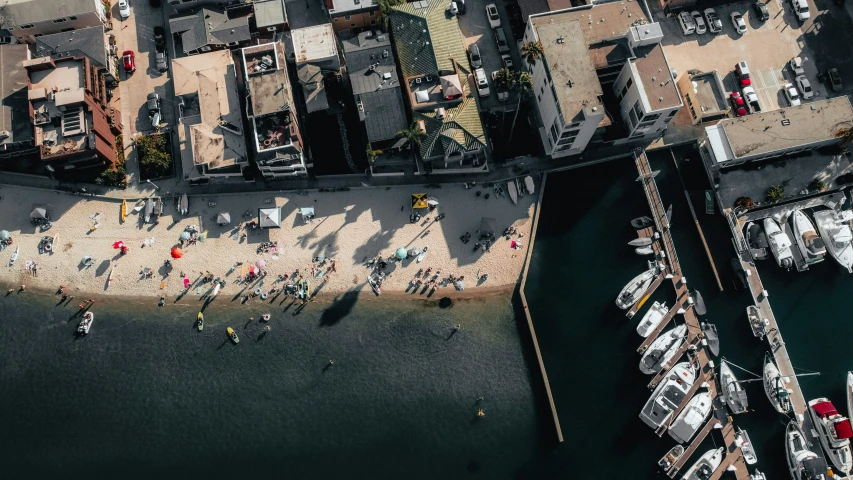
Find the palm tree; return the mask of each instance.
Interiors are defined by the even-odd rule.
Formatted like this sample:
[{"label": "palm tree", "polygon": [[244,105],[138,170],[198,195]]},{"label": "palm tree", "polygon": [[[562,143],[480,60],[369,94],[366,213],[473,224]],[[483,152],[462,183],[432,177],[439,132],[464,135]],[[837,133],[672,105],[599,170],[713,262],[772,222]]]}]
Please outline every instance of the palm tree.
[{"label": "palm tree", "polygon": [[375,150],[373,149],[371,144],[368,144],[366,148],[366,155],[370,163],[373,163],[378,156],[383,154],[383,150]]},{"label": "palm tree", "polygon": [[[501,68],[497,73],[494,79],[494,83],[498,91],[509,91],[513,86],[516,80],[515,73],[505,68]],[[504,108],[502,112],[501,131],[501,137],[503,137],[505,120],[505,115],[506,111]]]},{"label": "palm tree", "polygon": [[423,131],[422,132],[415,121],[409,127],[397,132],[396,136],[399,138],[405,138],[409,142],[413,160],[416,164],[416,151],[421,144],[422,137],[426,135]]},{"label": "palm tree", "polygon": [[520,108],[522,97],[533,88],[532,77],[528,72],[520,72],[516,79],[516,85],[518,92],[518,101],[512,124],[512,125],[507,144],[511,144],[512,139],[517,118]]},{"label": "palm tree", "polygon": [[541,42],[538,41],[534,42],[529,42],[521,46],[521,51],[522,55],[531,68],[535,65],[536,61],[542,58],[543,53],[543,47]]}]

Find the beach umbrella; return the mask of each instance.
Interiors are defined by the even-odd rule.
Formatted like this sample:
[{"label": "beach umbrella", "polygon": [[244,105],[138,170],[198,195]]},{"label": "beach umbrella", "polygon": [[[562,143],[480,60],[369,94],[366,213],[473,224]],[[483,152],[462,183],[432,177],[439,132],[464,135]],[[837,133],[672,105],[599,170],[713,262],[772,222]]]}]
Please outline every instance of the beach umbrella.
[{"label": "beach umbrella", "polygon": [[222,212],[218,214],[217,219],[217,223],[220,225],[224,225],[230,223],[231,221],[230,213],[226,212]]},{"label": "beach umbrella", "polygon": [[439,205],[439,201],[435,198],[433,197],[428,197],[427,200],[427,204],[431,206],[435,206]]},{"label": "beach umbrella", "polygon": [[190,232],[185,231],[180,234],[180,238],[182,241],[186,241],[190,239],[191,235]]},{"label": "beach umbrella", "polygon": [[487,234],[493,236],[491,237],[496,237],[497,229],[497,221],[493,218],[486,217],[482,217],[481,221],[480,230],[481,237]]},{"label": "beach umbrella", "polygon": [[414,209],[428,208],[426,201],[426,193],[417,193],[411,195],[412,207]]},{"label": "beach umbrella", "polygon": [[172,258],[177,259],[182,257],[183,256],[183,252],[181,248],[177,247],[173,247],[171,250],[171,254]]},{"label": "beach umbrella", "polygon": [[10,238],[10,234],[7,230],[3,230],[1,231],[0,232],[0,240],[7,240]]},{"label": "beach umbrella", "polygon": [[124,245],[123,241],[119,240],[120,241],[114,242],[113,247],[115,249],[119,249],[123,247],[124,247]]},{"label": "beach umbrella", "polygon": [[31,213],[31,218],[38,219],[47,219],[48,215],[46,209],[42,207],[36,207]]},{"label": "beach umbrella", "polygon": [[257,261],[256,259],[255,265],[258,267],[256,268],[263,269],[265,266],[265,262],[263,259],[259,259]]},{"label": "beach umbrella", "polygon": [[318,263],[322,263],[325,261],[326,257],[325,253],[320,253],[317,257],[317,261]]},{"label": "beach umbrella", "polygon": [[401,248],[397,249],[396,254],[397,259],[402,260],[406,258],[407,258],[408,254],[407,250],[404,248]]},{"label": "beach umbrella", "polygon": [[460,291],[464,290],[465,287],[463,282],[461,281],[456,281],[454,285],[457,290]]},{"label": "beach umbrella", "polygon": [[184,287],[184,289],[189,289],[190,285],[190,280],[188,277],[184,277],[183,283]]}]

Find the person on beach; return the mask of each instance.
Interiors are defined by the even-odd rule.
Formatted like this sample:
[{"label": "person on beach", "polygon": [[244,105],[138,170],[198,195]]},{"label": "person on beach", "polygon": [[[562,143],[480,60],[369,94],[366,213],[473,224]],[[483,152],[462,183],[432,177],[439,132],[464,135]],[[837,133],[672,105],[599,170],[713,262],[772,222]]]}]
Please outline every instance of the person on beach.
[{"label": "person on beach", "polygon": [[20,287],[20,292],[24,292],[26,287],[26,286],[22,284]]},{"label": "person on beach", "polygon": [[14,288],[10,288],[9,290],[8,288],[7,294],[10,294],[14,292]]}]

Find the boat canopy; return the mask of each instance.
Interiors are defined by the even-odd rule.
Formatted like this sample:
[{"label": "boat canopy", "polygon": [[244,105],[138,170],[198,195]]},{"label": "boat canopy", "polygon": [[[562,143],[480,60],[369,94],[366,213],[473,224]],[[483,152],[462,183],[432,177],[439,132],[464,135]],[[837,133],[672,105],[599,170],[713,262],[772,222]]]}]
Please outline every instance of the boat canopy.
[{"label": "boat canopy", "polygon": [[827,417],[838,414],[838,413],[833,404],[829,401],[816,403],[812,406],[813,410],[821,417]]},{"label": "boat canopy", "polygon": [[839,439],[847,439],[853,437],[853,429],[848,419],[842,418],[834,423],[835,436]]}]

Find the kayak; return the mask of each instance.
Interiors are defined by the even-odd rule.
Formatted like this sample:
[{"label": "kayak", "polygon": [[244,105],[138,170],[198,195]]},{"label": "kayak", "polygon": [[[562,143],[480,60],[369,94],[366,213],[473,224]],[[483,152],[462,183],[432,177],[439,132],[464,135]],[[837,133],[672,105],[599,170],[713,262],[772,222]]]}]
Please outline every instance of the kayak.
[{"label": "kayak", "polygon": [[16,248],[11,257],[9,263],[10,266],[14,265],[18,257],[19,253],[19,246],[16,246]]},{"label": "kayak", "polygon": [[379,286],[372,278],[368,277],[368,282],[376,295],[378,296],[381,294],[381,290]]},{"label": "kayak", "polygon": [[204,326],[204,317],[202,312],[199,312],[198,315],[197,321],[197,325],[198,331],[202,331]]},{"label": "kayak", "polygon": [[235,331],[230,327],[227,328],[227,333],[232,341],[236,344],[239,343],[239,339]]},{"label": "kayak", "polygon": [[127,204],[126,200],[122,199],[121,210],[121,214],[120,218],[122,223],[124,223],[126,219],[127,211]]}]

